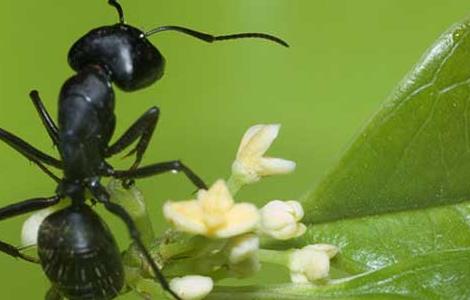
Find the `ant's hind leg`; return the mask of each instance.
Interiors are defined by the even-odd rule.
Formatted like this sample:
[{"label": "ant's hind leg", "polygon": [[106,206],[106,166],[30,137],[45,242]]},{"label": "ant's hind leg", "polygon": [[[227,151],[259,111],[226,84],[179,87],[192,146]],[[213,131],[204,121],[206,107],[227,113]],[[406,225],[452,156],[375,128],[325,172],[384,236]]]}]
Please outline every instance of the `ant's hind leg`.
[{"label": "ant's hind leg", "polygon": [[51,286],[47,292],[45,298],[45,300],[63,300],[64,298],[54,286]]},{"label": "ant's hind leg", "polygon": [[40,198],[36,198],[25,200],[21,202],[15,203],[2,208],[0,208],[0,220],[6,219],[31,212],[49,207],[54,205],[58,203],[62,199],[58,194],[54,196],[45,198],[45,197]]},{"label": "ant's hind leg", "polygon": [[126,157],[136,153],[136,158],[130,170],[135,169],[138,167],[149,144],[150,140],[157,125],[160,113],[158,107],[153,107],[148,110],[132,124],[118,140],[106,149],[106,158],[119,153],[136,141],[138,138],[139,140],[135,148],[132,149],[126,156]]},{"label": "ant's hind leg", "polygon": [[[61,197],[57,195],[52,197],[46,198],[35,198],[9,205],[0,209],[0,220],[6,219],[45,208],[49,207],[56,204],[60,201]],[[0,251],[9,255],[16,258],[20,258],[30,262],[37,262],[37,260],[33,258],[23,254],[19,249],[11,245],[4,242],[0,241]]]},{"label": "ant's hind leg", "polygon": [[40,117],[42,122],[54,144],[56,146],[58,145],[59,141],[58,129],[56,125],[51,117],[47,111],[39,95],[38,91],[34,90],[32,91],[31,91],[29,95]]},{"label": "ant's hind leg", "polygon": [[127,226],[130,236],[138,250],[140,251],[147,262],[151,268],[158,282],[159,282],[163,289],[170,293],[176,300],[181,300],[181,298],[172,291],[170,287],[168,282],[146,248],[140,237],[140,233],[137,228],[134,221],[126,210],[121,206],[117,204],[109,201],[110,197],[107,191],[101,184],[97,183],[92,183],[88,186],[90,191],[97,201],[103,204],[107,210],[121,219]]},{"label": "ant's hind leg", "polygon": [[21,250],[16,247],[6,243],[2,241],[0,241],[0,252],[2,252],[6,254],[15,258],[19,258],[29,262],[35,263],[39,263],[38,259],[29,256],[22,253]]},{"label": "ant's hind leg", "polygon": [[183,172],[190,181],[199,189],[207,189],[207,186],[203,180],[194,172],[180,161],[178,160],[158,163],[142,167],[132,170],[117,170],[111,171],[110,176],[121,179],[129,180],[148,177],[164,173],[171,172]]}]

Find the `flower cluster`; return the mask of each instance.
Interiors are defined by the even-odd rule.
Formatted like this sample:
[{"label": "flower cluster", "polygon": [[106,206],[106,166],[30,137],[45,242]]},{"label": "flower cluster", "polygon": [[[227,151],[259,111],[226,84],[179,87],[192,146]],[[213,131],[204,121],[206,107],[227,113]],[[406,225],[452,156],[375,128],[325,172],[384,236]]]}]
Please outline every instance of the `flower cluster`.
[{"label": "flower cluster", "polygon": [[[198,236],[198,242],[188,255],[186,270],[190,269],[191,275],[175,278],[171,282],[174,291],[183,299],[201,299],[209,293],[214,285],[213,279],[225,278],[230,276],[243,277],[256,273],[260,268],[262,262],[278,263],[290,269],[292,282],[297,283],[313,282],[328,276],[330,259],[337,254],[336,246],[321,244],[307,246],[301,249],[293,249],[286,251],[279,251],[260,249],[260,238],[283,240],[296,238],[306,233],[306,227],[301,221],[304,215],[303,208],[299,202],[291,200],[287,201],[277,200],[270,201],[260,209],[250,202],[236,203],[233,198],[242,186],[258,182],[262,177],[289,173],[295,170],[296,163],[278,158],[265,157],[264,155],[278,135],[280,125],[273,125],[256,125],[248,129],[242,139],[235,160],[232,165],[232,175],[227,182],[221,179],[217,180],[208,190],[200,190],[195,199],[183,201],[168,201],[164,206],[164,216],[173,225],[174,229],[190,236]],[[211,251],[200,251],[201,248],[207,248]]]}]

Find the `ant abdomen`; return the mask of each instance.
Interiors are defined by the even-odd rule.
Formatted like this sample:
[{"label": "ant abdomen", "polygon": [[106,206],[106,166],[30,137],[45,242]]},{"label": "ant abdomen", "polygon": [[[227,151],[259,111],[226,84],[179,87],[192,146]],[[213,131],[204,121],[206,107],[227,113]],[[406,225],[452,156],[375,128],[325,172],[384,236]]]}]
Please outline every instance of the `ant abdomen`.
[{"label": "ant abdomen", "polygon": [[55,289],[59,291],[63,296],[70,300],[113,299],[118,295],[124,284],[124,272],[120,253],[116,243],[107,226],[97,214],[87,205],[72,206],[56,212],[47,217],[40,226],[38,237],[38,252],[42,267]]}]

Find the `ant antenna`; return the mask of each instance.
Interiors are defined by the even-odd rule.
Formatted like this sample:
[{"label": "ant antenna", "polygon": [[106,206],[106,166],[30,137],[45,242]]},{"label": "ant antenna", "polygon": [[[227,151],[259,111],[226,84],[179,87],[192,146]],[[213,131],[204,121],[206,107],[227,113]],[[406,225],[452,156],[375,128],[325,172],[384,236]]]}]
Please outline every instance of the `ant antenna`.
[{"label": "ant antenna", "polygon": [[117,1],[118,0],[108,0],[108,4],[112,6],[117,10],[119,17],[119,21],[120,23],[124,23],[124,15],[123,10],[121,6]]},{"label": "ant antenna", "polygon": [[218,41],[238,39],[247,38],[256,38],[268,40],[276,43],[281,45],[285,47],[289,47],[289,44],[283,40],[275,36],[267,34],[261,33],[241,33],[226,35],[216,36],[179,26],[162,26],[153,29],[145,33],[144,36],[148,37],[154,34],[165,31],[176,31],[188,35],[206,42],[211,43]]}]

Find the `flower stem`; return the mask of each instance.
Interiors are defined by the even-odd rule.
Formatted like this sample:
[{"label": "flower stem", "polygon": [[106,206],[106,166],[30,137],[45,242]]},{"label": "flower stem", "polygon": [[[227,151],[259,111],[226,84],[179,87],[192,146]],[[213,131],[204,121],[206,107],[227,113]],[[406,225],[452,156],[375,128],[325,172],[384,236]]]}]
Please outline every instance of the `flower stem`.
[{"label": "flower stem", "polygon": [[150,247],[151,245],[156,239],[155,233],[153,229],[152,223],[148,214],[146,205],[142,193],[134,186],[129,189],[124,189],[120,181],[116,180],[112,180],[108,185],[108,190],[111,196],[111,200],[116,203],[122,205],[131,216],[135,223],[141,235],[141,239],[146,247]]},{"label": "flower stem", "polygon": [[267,263],[274,264],[287,267],[289,263],[289,257],[290,251],[281,251],[264,249],[260,249],[258,253],[259,260],[262,262]]},{"label": "flower stem", "polygon": [[239,191],[244,184],[242,180],[239,177],[235,176],[232,174],[228,180],[227,183],[228,188],[233,197],[234,196],[239,192]]}]

